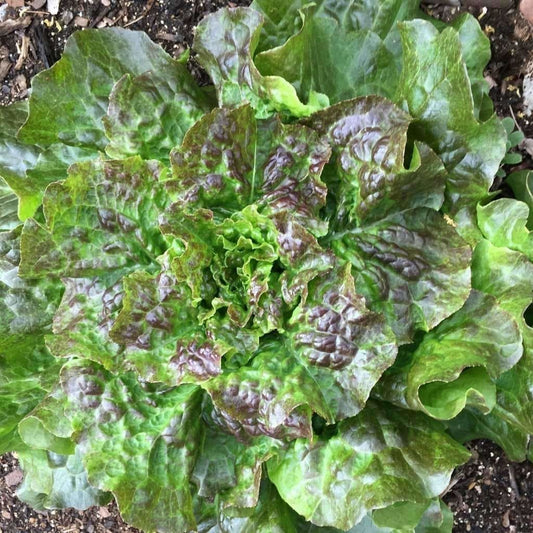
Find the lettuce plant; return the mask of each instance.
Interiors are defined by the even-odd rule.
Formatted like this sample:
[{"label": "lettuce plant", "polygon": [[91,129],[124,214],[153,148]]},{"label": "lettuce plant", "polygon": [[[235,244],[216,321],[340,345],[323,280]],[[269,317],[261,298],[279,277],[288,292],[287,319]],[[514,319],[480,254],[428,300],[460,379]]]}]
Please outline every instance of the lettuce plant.
[{"label": "lettuce plant", "polygon": [[490,54],[488,42],[473,17],[464,15],[448,26],[426,18],[414,0],[350,1],[256,0],[251,8],[224,9],[207,17],[197,28],[194,49],[215,87],[199,87],[185,68],[187,57],[172,59],[144,35],[120,29],[86,30],[71,37],[60,62],[34,78],[30,100],[1,109],[0,157],[0,452],[16,451],[26,474],[18,496],[38,509],[103,504],[114,496],[125,520],[148,532],[450,532],[452,516],[440,499],[454,468],[469,459],[463,441],[482,436],[494,439],[514,460],[524,460],[533,428],[533,337],[528,314],[533,288],[533,241],[528,204],[488,192],[506,152],[506,133],[489,100],[482,72]]}]

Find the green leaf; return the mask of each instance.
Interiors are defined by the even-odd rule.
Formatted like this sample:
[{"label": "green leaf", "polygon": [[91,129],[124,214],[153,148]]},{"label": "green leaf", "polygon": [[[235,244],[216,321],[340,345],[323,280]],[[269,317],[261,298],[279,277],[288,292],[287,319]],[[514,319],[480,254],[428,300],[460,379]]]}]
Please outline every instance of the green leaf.
[{"label": "green leaf", "polygon": [[459,232],[473,242],[479,240],[479,234],[475,227],[475,215],[473,209],[477,202],[486,197],[506,150],[506,132],[495,115],[485,122],[479,122],[476,118],[471,87],[462,53],[463,46],[456,29],[448,28],[439,33],[429,22],[415,21],[400,23],[400,32],[404,51],[403,58],[403,68],[398,92],[395,100],[416,119],[412,128],[413,136],[429,145],[443,161],[449,174],[446,186],[446,210],[457,223]]},{"label": "green leaf", "polygon": [[248,101],[254,109],[258,117],[264,118],[276,111],[283,111],[297,117],[306,116],[323,106],[324,102],[314,101],[304,105],[299,99],[293,86],[283,78],[278,76],[262,76],[254,64],[252,57],[258,41],[262,23],[262,17],[258,12],[248,8],[235,8],[233,9],[222,9],[205,17],[196,29],[193,49],[197,54],[198,61],[207,71],[215,85],[220,106],[238,106]]},{"label": "green leaf", "polygon": [[0,121],[3,125],[0,135],[0,177],[4,179],[19,199],[18,215],[22,221],[33,215],[41,203],[44,190],[49,183],[65,178],[68,166],[72,163],[96,157],[97,153],[92,150],[73,147],[60,143],[54,144],[48,148],[42,148],[33,144],[28,144],[17,138],[18,132],[28,117],[28,101],[21,101],[6,107],[0,107]]},{"label": "green leaf", "polygon": [[108,28],[101,30],[89,30],[74,33],[67,43],[62,58],[51,68],[33,77],[28,119],[19,133],[19,139],[26,143],[48,146],[58,142],[77,147],[84,147],[93,150],[103,150],[107,143],[102,122],[113,85],[125,74],[138,76],[149,71],[167,70],[175,61],[143,33],[130,31],[119,28]]},{"label": "green leaf", "polygon": [[226,217],[232,212],[255,202],[268,214],[287,212],[297,220],[316,234],[324,234],[324,223],[319,216],[319,211],[325,204],[327,189],[320,179],[321,170],[330,157],[330,148],[315,132],[301,125],[283,125],[278,118],[257,122],[249,105],[234,109],[217,109],[204,117],[187,132],[182,145],[172,153],[173,179],[165,183],[172,198],[186,208],[201,207],[211,209],[217,218]]},{"label": "green leaf", "polygon": [[477,209],[479,227],[485,238],[496,246],[509,248],[523,253],[531,260],[533,260],[533,234],[528,230],[526,226],[529,214],[529,207],[523,202],[508,198],[502,198],[491,202],[484,206],[478,206]]},{"label": "green leaf", "polygon": [[392,372],[380,383],[378,396],[387,399],[394,401],[403,394],[408,406],[413,409],[418,409],[436,418],[448,420],[454,417],[468,404],[473,405],[486,413],[494,407],[496,391],[494,381],[517,363],[523,354],[522,339],[518,326],[512,315],[500,307],[494,297],[474,290],[461,309],[424,336],[421,343],[415,350],[409,363],[404,367]]},{"label": "green leaf", "polygon": [[274,341],[261,346],[249,365],[242,367],[235,371],[227,371],[202,385],[209,392],[215,408],[227,422],[232,432],[242,439],[249,435],[253,436],[266,435],[276,439],[293,439],[299,437],[312,438],[311,416],[314,411],[327,420],[332,418],[328,407],[311,373],[300,363],[283,343]]},{"label": "green leaf", "polygon": [[2,178],[0,178],[0,231],[11,230],[21,223],[20,222],[17,214],[18,210],[18,198],[12,190]]},{"label": "green leaf", "polygon": [[61,295],[61,284],[50,280],[26,281],[18,277],[20,227],[12,231],[0,233],[0,453],[18,449],[21,443],[16,428],[21,419],[39,403],[57,380],[59,365],[44,346],[44,334],[50,331],[52,319]]},{"label": "green leaf", "polygon": [[61,303],[54,317],[53,326],[53,335],[48,335],[46,339],[47,348],[57,357],[69,358],[76,357],[89,359],[102,365],[109,370],[119,370],[124,362],[119,355],[121,348],[108,336],[120,310],[123,297],[123,290],[121,279],[124,271],[118,271],[111,275],[98,278],[64,278],[65,290]]},{"label": "green leaf", "polygon": [[114,271],[121,268],[150,264],[163,248],[162,240],[157,224],[157,219],[166,202],[166,197],[159,183],[164,169],[156,162],[145,162],[136,157],[121,161],[97,161],[81,163],[71,167],[67,180],[49,185],[44,200],[44,212],[47,223],[46,228],[30,218],[26,223],[22,235],[21,246],[22,250],[21,275],[27,277],[59,276],[64,277],[89,277]]},{"label": "green leaf", "polygon": [[326,137],[333,148],[338,183],[329,184],[330,194],[334,194],[337,208],[334,221],[339,229],[373,222],[384,218],[389,214],[415,207],[427,207],[438,210],[443,204],[446,173],[439,158],[426,146],[420,143],[415,144],[409,169],[404,168],[407,137],[407,131],[412,118],[385,98],[370,96],[344,102],[315,113],[306,121],[310,126]]},{"label": "green leaf", "polygon": [[527,225],[529,229],[533,229],[533,172],[529,171],[519,171],[511,174],[506,181],[512,189],[517,199],[526,203],[529,208],[529,216]]},{"label": "green leaf", "polygon": [[282,76],[293,84],[304,102],[314,93],[324,93],[334,103],[361,95],[376,94],[383,96],[393,96],[398,82],[401,63],[401,53],[396,22],[413,18],[421,13],[418,9],[418,2],[397,0],[342,2],[331,0],[319,0],[311,4],[303,1],[289,2],[272,2],[268,0],[257,0],[251,5],[265,15],[265,24],[259,44],[260,54],[256,56],[256,63],[262,74],[276,74]]},{"label": "green leaf", "polygon": [[123,279],[124,297],[121,310],[113,324],[109,334],[116,343],[122,346],[121,357],[123,364],[134,367],[143,380],[176,385],[183,382],[188,383],[200,382],[211,378],[221,373],[221,357],[227,350],[206,327],[202,326],[199,319],[199,309],[191,306],[190,291],[166,268],[154,275],[144,271],[136,271]]},{"label": "green leaf", "polygon": [[285,501],[299,513],[316,525],[337,527],[346,531],[362,520],[370,510],[390,506],[397,502],[421,502],[437,496],[446,486],[454,467],[468,459],[468,453],[444,433],[440,424],[430,420],[424,415],[370,402],[365,409],[354,418],[348,419],[338,424],[336,434],[328,439],[319,438],[313,443],[300,439],[292,442],[286,451],[271,459],[267,464],[269,476]]},{"label": "green leaf", "polygon": [[395,58],[377,34],[368,30],[354,31],[342,26],[334,19],[320,12],[316,5],[306,5],[300,12],[302,20],[302,29],[288,39],[282,46],[260,53],[255,60],[259,71],[266,76],[278,75],[291,82],[302,100],[309,101],[313,93],[325,94],[332,103],[363,95],[374,94],[389,96],[394,94],[399,73],[396,68]]},{"label": "green leaf", "polygon": [[465,301],[470,291],[470,248],[440,214],[428,208],[416,208],[391,215],[375,223],[332,235],[335,240],[330,244],[337,255],[349,261],[353,267],[356,291],[365,297],[367,304],[372,311],[383,313],[398,339],[399,344],[409,342],[417,329],[428,331],[459,309]]},{"label": "green leaf", "polygon": [[381,316],[367,310],[363,298],[356,293],[349,266],[329,273],[312,281],[309,286],[309,295],[294,312],[290,320],[292,343],[300,361],[314,378],[333,413],[336,420],[356,415],[364,406],[372,389],[386,369],[393,364],[397,351],[394,335]]},{"label": "green leaf", "polygon": [[113,158],[122,158],[139,155],[144,159],[158,159],[164,162],[168,161],[170,151],[181,142],[185,133],[202,115],[214,107],[203,91],[199,88],[184,64],[174,61],[167,61],[157,70],[134,76],[126,74],[116,83],[111,93],[107,113],[103,120],[107,136],[110,141],[106,148],[106,153]]},{"label": "green leaf", "polygon": [[220,532],[226,533],[297,533],[295,515],[287,505],[281,499],[274,486],[268,482],[264,482],[261,486],[261,490],[259,500],[257,505],[251,512],[247,511],[240,513],[222,513],[219,522]]},{"label": "green leaf", "polygon": [[458,32],[458,36],[461,44],[461,53],[470,81],[474,107],[474,112],[476,119],[483,118],[485,114],[492,115],[493,111],[493,104],[488,96],[489,90],[489,86],[484,76],[484,71],[491,57],[490,40],[482,30],[478,21],[469,13],[463,13],[451,22],[451,26]]},{"label": "green leaf", "polygon": [[68,400],[66,413],[71,418],[90,484],[101,490],[113,492],[125,520],[142,529],[175,532],[196,529],[189,479],[195,463],[202,427],[200,415],[201,392],[193,386],[166,389],[141,385],[133,374],[114,376],[95,364],[80,360],[66,363],[62,371],[62,384]]},{"label": "green leaf", "polygon": [[207,428],[199,450],[194,470],[191,476],[191,480],[198,488],[198,495],[211,501],[216,498],[219,503],[220,510],[229,513],[237,513],[239,508],[245,510],[249,513],[258,503],[263,465],[276,451],[282,443],[266,437],[249,438],[244,442],[238,441],[236,437],[220,430],[224,428],[226,422],[219,418],[218,412],[214,411],[210,415],[214,422],[212,427]]},{"label": "green leaf", "polygon": [[107,505],[111,498],[110,494],[100,491],[89,484],[86,471],[83,466],[81,454],[78,449],[74,455],[59,455],[55,453],[28,449],[18,453],[22,468],[25,474],[23,482],[17,491],[17,496],[24,502],[36,510],[59,509],[67,507],[83,510],[96,505]]},{"label": "green leaf", "polygon": [[[502,421],[504,425],[509,424],[508,434],[518,431],[524,435],[533,434],[533,330],[526,322],[524,316],[533,299],[533,263],[523,254],[505,247],[496,246],[483,239],[476,247],[473,258],[473,286],[497,298],[499,305],[514,317],[522,334],[524,345],[524,354],[515,366],[503,374],[497,381],[497,405],[493,414]],[[502,232],[501,238],[514,234]],[[510,445],[504,445],[507,450]],[[502,422],[495,421],[502,426]]]}]

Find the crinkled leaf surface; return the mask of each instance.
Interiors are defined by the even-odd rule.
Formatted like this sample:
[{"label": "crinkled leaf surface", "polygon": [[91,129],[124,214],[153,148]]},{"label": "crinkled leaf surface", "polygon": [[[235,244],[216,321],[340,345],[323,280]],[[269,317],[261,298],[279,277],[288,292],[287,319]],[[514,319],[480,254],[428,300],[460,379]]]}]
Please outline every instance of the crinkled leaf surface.
[{"label": "crinkled leaf surface", "polygon": [[470,248],[440,214],[429,208],[415,208],[391,215],[377,222],[334,235],[333,248],[339,256],[352,262],[356,291],[364,296],[370,309],[384,314],[400,343],[409,342],[416,329],[429,330],[461,307],[466,299],[470,289]]},{"label": "crinkled leaf surface", "polygon": [[16,428],[21,419],[39,403],[56,380],[59,366],[44,345],[44,334],[50,331],[53,314],[58,304],[61,293],[61,285],[50,280],[30,281],[22,280],[18,275],[20,227],[12,231],[0,233],[0,453],[17,448],[20,443]]},{"label": "crinkled leaf surface", "polygon": [[439,423],[434,424],[424,415],[370,402],[365,409],[355,417],[342,422],[338,425],[336,434],[327,440],[318,439],[313,443],[300,439],[293,441],[287,450],[268,462],[268,474],[284,500],[307,519],[318,526],[331,526],[346,530],[361,521],[368,511],[403,501],[419,502],[438,495],[446,486],[454,466],[466,460],[469,454],[444,433]]},{"label": "crinkled leaf surface", "polygon": [[209,393],[216,409],[233,425],[232,430],[238,436],[248,434],[252,436],[265,435],[278,439],[285,438],[312,437],[311,415],[313,411],[327,419],[331,419],[328,406],[323,397],[319,387],[309,371],[294,357],[289,348],[280,343],[273,342],[262,346],[249,365],[232,372],[226,372],[220,376],[209,381],[204,386]]},{"label": "crinkled leaf surface", "polygon": [[314,129],[326,137],[333,148],[337,178],[336,183],[328,183],[329,193],[335,196],[336,210],[333,221],[334,227],[350,228],[354,224],[360,225],[382,219],[388,214],[416,207],[427,207],[438,210],[443,204],[446,173],[440,159],[425,145],[416,144],[409,168],[404,168],[404,163],[407,139],[407,131],[412,118],[384,97],[371,96],[346,101],[313,114],[306,122]]},{"label": "crinkled leaf surface", "polygon": [[44,211],[47,223],[46,228],[31,218],[26,222],[21,241],[23,252],[21,275],[28,277],[43,277],[51,275],[73,277],[88,277],[142,264],[149,265],[162,250],[162,241],[157,224],[158,215],[165,205],[166,199],[158,182],[163,169],[157,162],[145,162],[136,157],[121,161],[97,161],[82,163],[70,168],[68,180],[52,184],[47,190],[44,202]]},{"label": "crinkled leaf surface", "polygon": [[474,205],[486,196],[505,152],[506,146],[506,136],[504,128],[495,116],[484,122],[476,120],[473,98],[467,71],[462,56],[462,45],[457,31],[449,27],[440,33],[428,21],[401,22],[400,29],[403,46],[403,69],[396,99],[416,120],[413,124],[412,132],[415,137],[428,144],[442,159],[450,175],[446,185],[446,210],[456,221],[461,232],[471,240],[476,240],[480,237],[474,226],[475,222]]},{"label": "crinkled leaf surface", "polygon": [[285,111],[296,117],[307,116],[328,102],[316,100],[305,105],[299,99],[293,86],[281,76],[262,76],[255,66],[252,58],[261,31],[262,17],[257,11],[247,8],[225,8],[205,17],[196,29],[193,47],[200,63],[207,71],[215,85],[220,106],[237,106],[249,101],[258,116],[264,118],[276,111]]},{"label": "crinkled leaf surface", "polygon": [[0,177],[4,179],[18,198],[18,215],[22,221],[33,215],[41,203],[45,188],[49,183],[65,178],[68,166],[73,163],[96,157],[97,153],[93,150],[68,146],[58,142],[47,148],[42,148],[34,144],[29,144],[17,138],[17,133],[28,117],[28,101],[21,101],[6,107],[0,107],[0,119],[2,123],[2,131],[0,131]]},{"label": "crinkled leaf surface", "polygon": [[[19,134],[19,138],[26,143],[33,143],[48,146],[59,142],[78,147],[83,147],[95,150],[102,150],[107,143],[102,118],[106,113],[108,101],[113,85],[125,74],[138,76],[148,71],[166,70],[175,61],[143,33],[128,31],[121,28],[108,28],[101,30],[89,30],[74,33],[69,40],[62,57],[53,67],[36,75],[32,81],[32,94],[30,98],[29,117]],[[57,109],[63,110],[58,114]]]},{"label": "crinkled leaf surface", "polygon": [[0,231],[13,230],[20,222],[17,214],[18,210],[18,198],[12,190],[2,178],[0,178]]},{"label": "crinkled leaf surface", "polygon": [[198,442],[202,429],[200,416],[201,393],[195,386],[188,386],[167,390],[140,384],[133,373],[115,377],[97,365],[85,361],[72,361],[62,369],[62,381],[67,400],[67,414],[71,418],[90,484],[101,490],[112,491],[126,520],[143,529],[173,532],[196,529],[189,483],[198,449]]},{"label": "crinkled leaf surface", "polygon": [[109,334],[117,315],[120,310],[123,297],[123,290],[121,280],[122,271],[111,275],[98,278],[64,278],[65,292],[53,320],[53,335],[47,335],[46,343],[51,352],[58,357],[81,357],[92,360],[101,364],[108,369],[117,369],[121,368],[119,353],[119,346],[111,339]]},{"label": "crinkled leaf surface", "polygon": [[349,267],[332,271],[310,283],[309,296],[295,311],[290,320],[292,342],[301,364],[305,366],[314,378],[333,413],[336,420],[356,415],[364,406],[372,389],[382,374],[394,361],[396,354],[395,337],[381,315],[370,312],[365,306],[364,299],[355,292],[354,282]]},{"label": "crinkled leaf surface", "polygon": [[184,64],[174,61],[167,61],[154,71],[150,71],[137,76],[126,74],[115,84],[110,96],[110,101],[104,121],[106,134],[110,141],[106,148],[106,153],[115,159],[138,155],[146,159],[157,159],[168,162],[170,151],[181,142],[186,131],[200,118],[213,107],[212,103],[198,86]]},{"label": "crinkled leaf surface", "polygon": [[327,190],[320,177],[323,167],[330,157],[330,148],[312,130],[300,125],[284,125],[276,118],[264,121],[257,121],[250,106],[242,106],[235,109],[217,109],[204,117],[188,131],[181,146],[172,153],[173,178],[166,185],[171,197],[188,209],[199,207],[209,208],[217,215],[223,217],[256,201],[269,213],[288,212],[309,229],[319,232],[324,226],[318,215],[325,203]]}]

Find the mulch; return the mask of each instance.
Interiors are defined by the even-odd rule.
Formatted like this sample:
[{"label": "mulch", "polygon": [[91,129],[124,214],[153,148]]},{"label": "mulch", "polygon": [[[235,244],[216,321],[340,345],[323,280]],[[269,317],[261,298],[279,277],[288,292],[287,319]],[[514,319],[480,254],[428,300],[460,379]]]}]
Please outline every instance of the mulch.
[{"label": "mulch", "polygon": [[[224,6],[248,5],[249,0],[86,0],[60,0],[57,13],[50,13],[48,0],[0,0],[0,106],[28,97],[32,76],[58,60],[66,40],[73,32],[89,27],[119,26],[146,31],[152,39],[174,56],[180,55],[192,42],[193,29],[205,14]],[[455,513],[454,532],[491,533],[533,533],[533,466],[530,462],[510,463],[498,447],[487,441],[475,441],[469,445],[473,455],[469,462],[455,472],[445,499]],[[425,0],[427,12],[448,21],[462,11],[468,10],[477,17],[492,46],[493,57],[486,71],[496,109],[500,116],[511,116],[527,138],[533,139],[533,116],[526,113],[523,92],[523,80],[533,69],[533,26],[522,17],[516,0],[462,0],[444,0],[434,5]],[[113,533],[138,532],[122,522],[115,504],[90,509],[84,512],[68,509],[40,513],[29,508],[16,498],[15,490],[23,477],[16,459],[11,453],[0,457],[0,533]],[[521,146],[524,159],[519,168],[533,168],[533,161],[525,143]],[[189,66],[199,80],[205,83],[206,77],[192,61]]]}]

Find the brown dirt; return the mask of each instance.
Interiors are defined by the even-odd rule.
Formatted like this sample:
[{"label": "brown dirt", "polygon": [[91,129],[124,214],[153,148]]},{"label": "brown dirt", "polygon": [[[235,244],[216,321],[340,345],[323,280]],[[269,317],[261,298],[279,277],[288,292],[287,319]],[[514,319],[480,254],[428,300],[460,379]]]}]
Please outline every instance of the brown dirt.
[{"label": "brown dirt", "polygon": [[[250,0],[172,0],[61,0],[59,13],[54,17],[47,13],[45,0],[26,0],[24,9],[7,7],[7,0],[0,0],[0,106],[26,97],[33,75],[52,64],[60,57],[65,41],[71,33],[84,27],[122,26],[145,31],[171,54],[177,56],[192,42],[192,29],[204,15],[223,6],[248,5]],[[455,513],[454,532],[491,533],[533,533],[533,465],[529,463],[509,463],[500,449],[488,441],[476,441],[470,445],[473,453],[472,461],[454,473],[454,484],[444,498]],[[441,19],[453,18],[461,10],[468,10],[479,19],[492,44],[493,58],[486,72],[487,78],[493,86],[490,92],[500,116],[513,116],[526,137],[533,138],[533,117],[525,116],[522,94],[522,84],[528,62],[533,62],[533,27],[522,19],[515,5],[510,9],[484,9],[481,0],[463,0],[463,9],[445,5],[430,5],[425,8]],[[20,502],[14,493],[21,476],[16,459],[9,453],[0,458],[0,533],[40,533],[51,532],[74,533],[122,533],[139,531],[124,524],[115,505],[93,508],[84,512],[68,510],[37,513]],[[17,21],[19,28],[2,35],[2,21]],[[532,158],[524,151],[525,158],[521,168],[533,168]],[[486,0],[486,6],[507,3],[500,0]],[[191,68],[200,79],[204,79],[196,66],[191,63]],[[442,3],[457,3],[457,0],[448,0]]]}]

